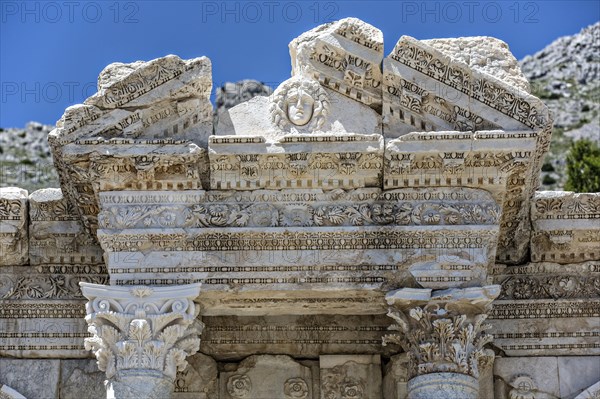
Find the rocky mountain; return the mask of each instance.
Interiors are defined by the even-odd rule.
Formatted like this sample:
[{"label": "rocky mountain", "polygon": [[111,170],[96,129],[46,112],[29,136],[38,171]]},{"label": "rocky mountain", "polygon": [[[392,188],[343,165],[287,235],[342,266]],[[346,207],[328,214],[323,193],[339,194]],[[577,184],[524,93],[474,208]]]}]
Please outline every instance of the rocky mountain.
[{"label": "rocky mountain", "polygon": [[[565,157],[571,141],[586,138],[600,142],[600,22],[584,29],[578,34],[559,38],[537,53],[526,57],[519,62],[520,67],[531,83],[531,92],[545,101],[553,113],[554,125],[553,137],[549,153],[543,167],[542,176],[543,189],[561,189],[565,182]],[[0,129],[0,186],[9,186],[16,185],[32,191],[43,187],[59,187],[58,178],[53,166],[46,136],[53,127],[32,122],[23,129]],[[258,95],[268,96],[273,92],[271,88],[255,80],[245,80],[237,82],[228,82],[216,89],[216,96],[214,118],[216,127],[220,112]]]},{"label": "rocky mountain", "polygon": [[31,192],[40,188],[53,187],[59,187],[58,175],[54,167],[50,150],[47,140],[47,135],[54,127],[50,125],[45,125],[35,122],[30,122],[23,128],[16,128],[0,129],[0,187],[15,186],[24,188]]},{"label": "rocky mountain", "polygon": [[256,80],[244,80],[236,82],[227,82],[220,87],[216,88],[214,119],[214,127],[217,127],[219,120],[219,115],[226,110],[235,106],[243,102],[247,101],[256,96],[268,96],[272,94],[273,89]]},{"label": "rocky mountain", "polygon": [[550,150],[543,167],[542,178],[543,189],[561,189],[565,182],[565,159],[568,147],[572,141],[586,138],[600,143],[600,22],[583,29],[579,34],[559,38],[537,53],[526,57],[520,61],[521,69],[530,81],[532,94],[541,98],[549,107],[554,117],[554,130]]}]

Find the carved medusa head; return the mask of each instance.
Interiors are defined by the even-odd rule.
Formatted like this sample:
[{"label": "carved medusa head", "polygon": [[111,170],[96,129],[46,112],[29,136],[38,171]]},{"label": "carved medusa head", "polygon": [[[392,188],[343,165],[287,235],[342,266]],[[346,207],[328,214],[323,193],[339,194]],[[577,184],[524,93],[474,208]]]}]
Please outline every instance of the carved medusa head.
[{"label": "carved medusa head", "polygon": [[271,117],[274,124],[283,130],[287,130],[291,126],[303,128],[303,130],[315,131],[320,129],[323,125],[329,112],[329,100],[326,92],[317,81],[303,77],[293,77],[282,83],[275,91],[271,107]]}]

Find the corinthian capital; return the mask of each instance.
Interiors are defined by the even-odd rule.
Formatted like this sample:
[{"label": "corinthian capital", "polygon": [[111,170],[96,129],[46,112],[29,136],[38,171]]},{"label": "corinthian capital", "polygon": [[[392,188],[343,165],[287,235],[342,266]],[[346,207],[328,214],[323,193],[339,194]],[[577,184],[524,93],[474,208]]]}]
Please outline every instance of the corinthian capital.
[{"label": "corinthian capital", "polygon": [[91,284],[80,282],[83,295],[89,300],[86,305],[88,329],[94,336],[85,340],[85,348],[94,352],[98,362],[99,369],[106,372],[107,378],[118,380],[129,374],[143,374],[173,383],[177,370],[182,370],[187,366],[186,357],[198,351],[200,343],[199,337],[203,326],[196,318],[200,309],[193,301],[200,293],[200,283],[181,286],[157,287],[142,286],[126,287]]},{"label": "corinthian capital", "polygon": [[445,372],[465,374],[477,378],[479,365],[488,355],[484,350],[484,345],[492,341],[492,336],[485,333],[490,325],[484,324],[491,302],[499,295],[500,286],[491,286],[460,289],[452,289],[433,292],[429,289],[414,289],[406,288],[390,292],[385,296],[389,306],[388,316],[396,321],[389,329],[399,333],[386,335],[383,339],[383,344],[393,343],[402,346],[409,356],[409,378],[425,374]]}]

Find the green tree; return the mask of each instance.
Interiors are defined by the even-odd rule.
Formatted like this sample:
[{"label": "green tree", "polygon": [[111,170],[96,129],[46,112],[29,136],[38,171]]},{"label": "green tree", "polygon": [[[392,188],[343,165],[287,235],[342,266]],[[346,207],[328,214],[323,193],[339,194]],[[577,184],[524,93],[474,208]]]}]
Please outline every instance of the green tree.
[{"label": "green tree", "polygon": [[582,192],[600,192],[600,150],[598,144],[587,139],[582,139],[571,144],[566,160],[567,166],[567,181],[564,188],[569,191]]}]

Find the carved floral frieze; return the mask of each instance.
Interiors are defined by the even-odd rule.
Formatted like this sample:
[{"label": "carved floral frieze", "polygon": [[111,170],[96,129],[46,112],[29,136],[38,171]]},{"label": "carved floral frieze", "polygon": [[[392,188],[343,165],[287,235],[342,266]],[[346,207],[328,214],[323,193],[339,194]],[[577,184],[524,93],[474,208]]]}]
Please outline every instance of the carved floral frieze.
[{"label": "carved floral frieze", "polygon": [[[196,192],[184,198],[180,195],[172,198],[169,205],[150,203],[155,193],[139,194],[128,192],[121,194],[109,194],[101,196],[104,206],[99,218],[101,228],[109,229],[171,227],[203,228],[208,227],[289,227],[298,226],[309,227],[332,226],[372,226],[395,225],[399,226],[472,225],[494,225],[499,223],[501,209],[488,194],[481,191],[465,189],[410,190],[410,189],[381,192],[377,190],[359,190],[355,192],[340,191],[333,195],[307,190],[302,193],[280,191],[280,201],[272,201],[278,196],[268,192],[258,191],[229,198],[223,193],[219,201],[219,192],[204,193]],[[116,199],[118,195],[131,197],[129,203]],[[195,198],[200,203],[192,203]]]},{"label": "carved floral frieze", "polygon": [[499,299],[514,299],[518,300],[531,299],[546,299],[550,298],[555,299],[584,298],[600,298],[600,276],[595,275],[589,276],[557,275],[549,276],[526,276],[510,277],[502,282],[502,292]]},{"label": "carved floral frieze", "polygon": [[383,163],[383,140],[380,134],[327,134],[317,132],[310,134],[297,133],[285,135],[267,143],[263,136],[212,136],[209,141],[209,149],[211,190],[231,189],[237,190],[299,188],[349,189],[380,186]]},{"label": "carved floral frieze", "polygon": [[[78,299],[83,298],[79,286],[80,281],[98,284],[107,284],[109,279],[105,268],[97,265],[80,265],[81,272],[85,269],[86,273],[76,274],[63,274],[61,267],[51,266],[41,267],[36,271],[20,269],[12,269],[9,273],[5,272],[0,273],[0,299]],[[47,273],[49,271],[55,272],[53,274]]]}]

